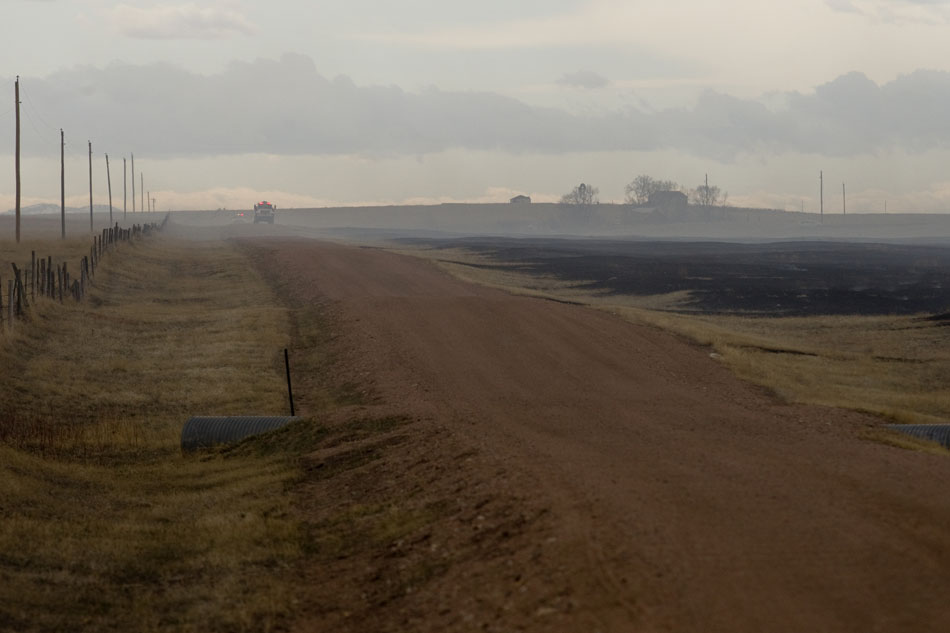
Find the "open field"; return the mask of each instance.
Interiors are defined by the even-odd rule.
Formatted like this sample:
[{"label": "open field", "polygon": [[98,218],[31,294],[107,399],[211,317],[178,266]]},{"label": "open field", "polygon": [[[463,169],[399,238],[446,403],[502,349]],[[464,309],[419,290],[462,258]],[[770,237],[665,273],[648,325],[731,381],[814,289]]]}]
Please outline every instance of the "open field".
[{"label": "open field", "polygon": [[[823,220],[815,214],[759,209],[731,208],[693,208],[683,217],[668,217],[655,209],[617,204],[601,204],[590,207],[553,204],[444,204],[440,205],[283,209],[277,211],[276,226],[270,234],[293,232],[299,235],[346,238],[350,240],[416,236],[435,237],[479,236],[508,237],[573,237],[710,240],[839,240],[901,241],[945,245],[950,243],[950,214],[826,214]],[[239,211],[173,211],[176,223],[198,227],[223,227],[240,232],[250,223],[248,215],[238,216]]]},{"label": "open field", "polygon": [[[950,247],[888,243],[842,242],[777,242],[761,243],[603,240],[466,238],[455,240],[425,240],[418,243],[442,249],[459,249],[481,256],[489,269],[493,262],[504,264],[506,270],[524,275],[556,279],[588,295],[632,301],[649,296],[656,307],[689,313],[779,317],[837,315],[909,315],[950,311]],[[667,299],[666,305],[656,303],[656,298]]]},{"label": "open field", "polygon": [[[22,249],[34,242],[44,245],[48,242],[59,243],[61,239],[62,226],[60,214],[25,215],[21,217],[21,245],[16,245],[14,240],[15,232],[15,215],[3,212],[0,216],[0,235],[4,235],[3,247],[7,249],[16,248]],[[112,223],[118,223],[126,229],[133,224],[161,223],[166,213],[129,213],[124,216],[121,210],[115,210],[112,217]],[[66,239],[91,237],[89,215],[84,213],[66,215]],[[110,214],[97,211],[93,217],[93,232],[97,234],[103,229],[110,226]]]}]

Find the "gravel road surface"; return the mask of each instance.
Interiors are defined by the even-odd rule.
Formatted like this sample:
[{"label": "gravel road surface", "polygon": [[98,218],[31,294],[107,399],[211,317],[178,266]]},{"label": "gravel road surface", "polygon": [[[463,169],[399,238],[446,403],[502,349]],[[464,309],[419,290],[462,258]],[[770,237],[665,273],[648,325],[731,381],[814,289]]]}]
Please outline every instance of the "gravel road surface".
[{"label": "gravel road surface", "polygon": [[[539,608],[531,614],[509,614],[492,601],[491,573],[479,574],[477,559],[444,579],[479,577],[483,601],[435,582],[416,598],[407,630],[424,630],[428,609],[447,611],[476,602],[501,614],[482,628],[503,630],[704,631],[950,631],[950,459],[894,448],[860,438],[879,421],[851,412],[787,404],[735,378],[703,349],[658,330],[628,323],[612,315],[584,307],[508,294],[458,281],[426,261],[379,250],[316,241],[275,238],[249,244],[259,266],[284,280],[297,302],[326,305],[341,352],[340,376],[364,380],[379,405],[423,420],[433,437],[474,450],[503,475],[482,474],[479,490],[507,494],[515,481],[527,503],[547,509],[548,529],[536,537],[559,543],[556,559],[541,557],[536,564],[550,568],[548,595],[568,596],[569,611]],[[375,617],[380,629],[399,628],[382,610]],[[432,460],[449,454],[432,447]],[[525,548],[533,536],[529,532],[519,540]]]}]

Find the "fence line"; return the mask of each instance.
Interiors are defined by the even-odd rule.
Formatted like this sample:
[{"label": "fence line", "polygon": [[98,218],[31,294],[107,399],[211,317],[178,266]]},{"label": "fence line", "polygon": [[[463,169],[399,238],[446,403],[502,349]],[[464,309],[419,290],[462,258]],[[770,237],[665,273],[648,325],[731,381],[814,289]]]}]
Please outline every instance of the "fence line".
[{"label": "fence line", "polygon": [[52,255],[37,259],[36,251],[31,251],[31,260],[28,268],[11,263],[13,275],[7,282],[6,303],[4,303],[3,282],[0,276],[0,334],[13,329],[17,321],[26,319],[31,303],[36,303],[38,297],[63,304],[67,296],[79,303],[83,300],[99,266],[108,253],[118,248],[119,244],[147,237],[165,228],[170,216],[166,215],[162,223],[134,224],[129,228],[120,228],[119,224],[102,230],[99,235],[94,235],[88,254],[81,257],[78,266],[78,277],[72,277],[67,261],[54,267]]}]

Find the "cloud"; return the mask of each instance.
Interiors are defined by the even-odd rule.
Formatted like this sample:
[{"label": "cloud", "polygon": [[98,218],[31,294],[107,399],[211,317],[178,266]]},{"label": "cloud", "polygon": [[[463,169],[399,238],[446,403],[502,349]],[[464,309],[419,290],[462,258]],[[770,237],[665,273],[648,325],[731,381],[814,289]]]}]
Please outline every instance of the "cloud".
[{"label": "cloud", "polygon": [[849,13],[855,13],[860,14],[863,12],[855,6],[851,0],[825,0],[827,6],[828,6],[835,11]]},{"label": "cloud", "polygon": [[577,88],[590,89],[597,89],[606,87],[611,83],[608,79],[597,73],[589,70],[580,70],[575,72],[565,73],[561,78],[557,80],[558,84]]},{"label": "cloud", "polygon": [[159,4],[145,8],[121,4],[112,9],[110,17],[114,28],[120,33],[129,37],[143,39],[221,39],[239,35],[252,35],[256,30],[247,18],[235,8],[223,5],[208,7],[200,7],[193,3],[184,4]]},{"label": "cloud", "polygon": [[950,3],[946,0],[825,0],[826,5],[834,11],[858,14],[876,21],[888,23],[901,23],[944,24],[950,21]]},{"label": "cloud", "polygon": [[[859,73],[846,74],[807,93],[791,92],[765,102],[706,91],[692,107],[648,112],[631,108],[595,114],[574,114],[558,109],[531,106],[509,97],[487,92],[459,92],[430,89],[412,93],[395,86],[360,86],[346,76],[329,79],[320,74],[310,58],[287,54],[279,60],[234,63],[218,74],[203,76],[166,63],[141,66],[115,64],[102,68],[80,67],[24,82],[27,109],[34,108],[53,131],[63,126],[68,137],[91,138],[98,148],[116,153],[130,150],[156,157],[268,153],[288,155],[359,155],[373,157],[421,155],[455,149],[531,153],[679,150],[727,161],[745,153],[776,155],[790,152],[850,156],[900,149],[911,152],[950,148],[950,73],[920,70],[880,85]],[[0,143],[11,143],[9,126],[0,127]],[[37,151],[38,143],[26,140],[23,152]]]},{"label": "cloud", "polygon": [[[603,41],[608,34],[594,26],[589,15],[589,7],[586,2],[582,7],[562,12],[528,18],[519,18],[486,24],[455,26],[413,31],[404,30],[396,31],[390,29],[353,34],[354,39],[425,48],[481,50],[531,48],[541,46],[556,46],[585,44]],[[578,23],[586,23],[588,28],[578,28]]]}]

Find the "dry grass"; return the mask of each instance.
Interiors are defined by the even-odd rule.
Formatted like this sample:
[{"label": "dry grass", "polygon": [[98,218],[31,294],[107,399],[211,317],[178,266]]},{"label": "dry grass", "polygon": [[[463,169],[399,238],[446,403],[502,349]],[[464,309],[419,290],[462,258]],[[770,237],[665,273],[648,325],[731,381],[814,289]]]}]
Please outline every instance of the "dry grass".
[{"label": "dry grass", "polygon": [[3,447],[0,475],[4,513],[0,526],[0,629],[21,631],[104,630],[268,630],[285,620],[293,597],[293,587],[281,576],[301,553],[297,522],[291,518],[288,496],[281,494],[293,473],[285,460],[157,460],[142,464],[108,468],[57,462]]},{"label": "dry grass", "polygon": [[267,287],[247,266],[240,254],[228,247],[164,242],[125,248],[112,255],[95,280],[96,288],[85,303],[38,301],[29,324],[0,339],[0,360],[7,369],[5,389],[15,394],[0,405],[5,435],[16,445],[38,438],[32,427],[54,429],[63,441],[56,448],[67,450],[79,440],[90,450],[90,441],[112,436],[127,449],[130,443],[145,450],[174,445],[178,425],[190,415],[266,414],[285,410],[285,394],[281,375],[282,349],[288,345],[290,329],[286,310],[278,305]]},{"label": "dry grass", "polygon": [[676,313],[676,309],[686,297],[682,294],[640,297],[599,294],[582,289],[580,283],[567,283],[556,279],[493,266],[503,264],[461,249],[445,250],[404,250],[404,252],[431,259],[452,274],[470,281],[526,295],[580,303],[615,313],[626,319],[671,331],[701,345],[707,345],[741,378],[768,388],[785,400],[855,409],[904,423],[947,423],[950,419],[950,329],[918,317],[840,316],[798,318],[751,318]]},{"label": "dry grass", "polygon": [[767,387],[785,400],[847,408],[875,414],[900,423],[944,423],[950,420],[950,393],[946,388],[950,375],[950,330],[918,317],[865,317],[859,316],[780,318],[756,318],[680,315],[622,307],[610,307],[628,319],[657,326],[683,335],[701,344],[711,346],[737,375],[746,380]]},{"label": "dry grass", "polygon": [[88,234],[70,236],[64,240],[39,239],[26,237],[18,245],[15,241],[7,239],[0,240],[0,272],[5,278],[12,273],[11,262],[28,269],[31,259],[31,252],[35,252],[37,258],[52,256],[55,262],[68,261],[71,265],[85,255],[89,254],[93,241],[92,235]]},{"label": "dry grass", "polygon": [[28,321],[0,339],[0,630],[46,631],[267,630],[284,627],[296,594],[289,568],[302,554],[303,531],[294,517],[287,489],[299,476],[293,450],[273,450],[264,455],[247,452],[222,452],[184,459],[177,450],[181,425],[192,414],[283,413],[285,406],[281,351],[289,341],[289,316],[235,248],[220,244],[187,244],[156,239],[121,248],[101,268],[90,296],[82,304],[38,301]]}]

